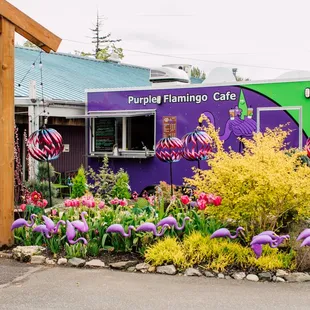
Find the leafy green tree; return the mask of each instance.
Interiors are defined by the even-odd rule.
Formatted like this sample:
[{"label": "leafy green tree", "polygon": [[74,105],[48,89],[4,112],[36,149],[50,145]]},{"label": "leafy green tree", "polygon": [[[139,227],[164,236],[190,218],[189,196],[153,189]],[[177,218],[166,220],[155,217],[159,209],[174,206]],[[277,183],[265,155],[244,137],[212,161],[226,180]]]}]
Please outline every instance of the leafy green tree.
[{"label": "leafy green tree", "polygon": [[81,197],[85,194],[87,187],[87,182],[85,174],[85,171],[83,166],[81,166],[78,171],[77,175],[73,178],[72,182],[73,182],[72,190],[71,194],[71,198],[76,198]]},{"label": "leafy green tree", "polygon": [[22,45],[25,47],[38,49],[40,48],[28,40]]},{"label": "leafy green tree", "polygon": [[197,67],[193,67],[191,71],[191,76],[195,78],[205,79],[206,77],[206,76],[205,72],[201,70]]}]

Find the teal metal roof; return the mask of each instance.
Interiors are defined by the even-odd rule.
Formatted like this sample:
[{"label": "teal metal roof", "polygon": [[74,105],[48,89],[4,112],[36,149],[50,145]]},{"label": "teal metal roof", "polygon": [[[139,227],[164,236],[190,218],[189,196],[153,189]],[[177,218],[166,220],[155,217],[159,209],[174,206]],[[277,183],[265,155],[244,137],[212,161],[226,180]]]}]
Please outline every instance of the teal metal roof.
[{"label": "teal metal roof", "polygon": [[[71,54],[55,53],[42,53],[43,75],[43,79],[44,99],[62,100],[85,101],[85,89],[104,88],[137,87],[150,86],[149,77],[149,69],[132,65],[121,64],[82,57],[75,56]],[[21,47],[15,47],[15,97],[28,97],[30,80],[35,80],[37,87],[37,96],[41,97],[41,81],[39,63],[39,50]],[[200,79],[192,78],[192,84],[198,84],[202,82]],[[35,67],[31,69],[32,63],[37,59]],[[30,69],[29,74],[26,73]]]}]

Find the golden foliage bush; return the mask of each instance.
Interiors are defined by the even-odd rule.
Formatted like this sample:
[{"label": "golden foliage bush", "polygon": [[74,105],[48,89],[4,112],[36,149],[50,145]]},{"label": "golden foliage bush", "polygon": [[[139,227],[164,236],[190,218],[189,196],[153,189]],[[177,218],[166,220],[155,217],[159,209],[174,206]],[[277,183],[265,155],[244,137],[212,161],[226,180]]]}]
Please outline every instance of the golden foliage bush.
[{"label": "golden foliage bush", "polygon": [[[208,210],[209,216],[225,222],[233,222],[236,226],[240,225],[246,229],[248,238],[250,238],[255,234],[264,230],[278,230],[290,221],[310,216],[309,166],[300,164],[300,156],[304,153],[299,151],[289,152],[285,149],[285,140],[290,133],[281,126],[272,130],[267,130],[263,133],[255,133],[252,140],[241,139],[245,147],[243,154],[231,150],[227,152],[224,151],[219,140],[215,140],[217,145],[217,151],[211,155],[208,161],[211,170],[196,170],[192,179],[186,179],[186,183],[196,187],[197,191],[216,194],[223,198],[221,206],[211,206]],[[213,137],[217,133],[213,131]]]},{"label": "golden foliage bush", "polygon": [[295,253],[292,249],[290,253],[281,252],[277,249],[273,249],[268,246],[264,246],[262,256],[256,260],[254,253],[249,247],[245,247],[237,242],[226,239],[212,239],[208,236],[206,237],[202,236],[200,232],[195,232],[190,235],[185,237],[182,242],[170,237],[160,240],[148,248],[145,253],[145,261],[155,266],[159,266],[165,264],[173,264],[181,269],[201,265],[208,269],[219,272],[223,271],[227,268],[233,268],[246,269],[252,267],[262,270],[273,270],[281,268],[292,270],[296,268],[295,257]]}]

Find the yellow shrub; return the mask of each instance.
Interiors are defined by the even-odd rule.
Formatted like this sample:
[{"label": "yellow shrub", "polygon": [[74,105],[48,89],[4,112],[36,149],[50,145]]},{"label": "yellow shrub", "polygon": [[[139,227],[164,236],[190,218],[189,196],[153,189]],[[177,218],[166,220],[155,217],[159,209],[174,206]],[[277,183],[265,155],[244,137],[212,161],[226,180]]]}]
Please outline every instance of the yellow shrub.
[{"label": "yellow shrub", "polygon": [[269,229],[275,230],[290,220],[310,216],[310,194],[308,181],[310,170],[306,165],[300,165],[298,158],[301,152],[288,155],[283,149],[288,132],[279,127],[273,130],[267,130],[264,134],[256,132],[252,140],[242,139],[245,149],[243,154],[231,150],[227,152],[220,151],[213,154],[208,161],[211,169],[207,170],[197,171],[192,179],[185,179],[188,184],[196,187],[198,192],[215,193],[223,198],[222,205],[209,207],[208,211],[209,215],[223,221],[231,220],[247,229],[249,240],[255,233]]},{"label": "yellow shrub", "polygon": [[155,244],[149,247],[145,252],[145,261],[152,264],[154,266],[159,266],[165,264],[173,264],[178,267],[181,267],[185,265],[185,258],[183,250],[181,244],[177,242],[176,238],[166,237],[168,238],[163,239],[159,241]]},{"label": "yellow shrub", "polygon": [[273,249],[264,245],[262,256],[256,260],[254,253],[249,247],[245,247],[238,243],[227,239],[210,239],[209,236],[205,237],[198,232],[194,232],[193,234],[186,236],[182,242],[178,241],[174,238],[169,237],[161,240],[147,249],[145,253],[145,259],[147,263],[151,263],[154,267],[165,264],[173,264],[182,269],[199,265],[218,272],[224,271],[227,267],[241,269],[246,269],[252,267],[262,270],[287,269],[293,270],[296,266],[295,259],[295,252],[292,250],[290,254],[280,252],[278,249]]}]

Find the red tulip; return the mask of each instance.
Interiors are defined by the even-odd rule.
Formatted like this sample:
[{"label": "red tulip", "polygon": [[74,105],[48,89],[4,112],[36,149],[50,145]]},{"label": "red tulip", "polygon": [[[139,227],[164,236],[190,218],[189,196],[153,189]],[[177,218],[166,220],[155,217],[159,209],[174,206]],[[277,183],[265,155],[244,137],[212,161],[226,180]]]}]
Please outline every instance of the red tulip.
[{"label": "red tulip", "polygon": [[201,210],[205,210],[207,205],[206,201],[202,199],[198,199],[197,201],[198,209]]},{"label": "red tulip", "polygon": [[21,210],[24,211],[26,210],[26,204],[21,204],[20,207]]},{"label": "red tulip", "polygon": [[222,197],[218,196],[217,195],[213,201],[214,206],[218,206],[221,205],[222,199]]},{"label": "red tulip", "polygon": [[188,195],[185,195],[181,196],[181,202],[186,205],[190,202],[190,197],[189,199]]}]

